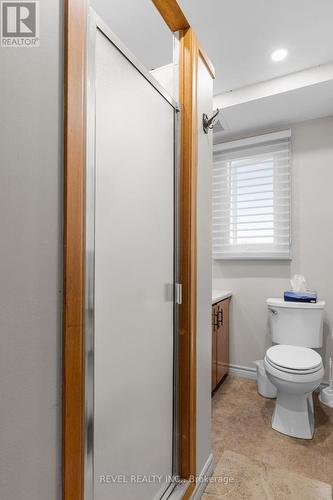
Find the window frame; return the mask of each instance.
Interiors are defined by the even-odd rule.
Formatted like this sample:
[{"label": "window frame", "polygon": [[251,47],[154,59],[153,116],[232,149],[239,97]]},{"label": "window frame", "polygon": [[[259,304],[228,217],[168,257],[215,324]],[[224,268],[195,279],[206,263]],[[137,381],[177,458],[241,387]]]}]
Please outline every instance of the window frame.
[{"label": "window frame", "polygon": [[[292,260],[292,158],[291,129],[280,131],[217,144],[214,145],[213,152],[214,158],[213,165],[219,161],[218,159],[222,154],[226,155],[231,149],[235,154],[235,151],[253,147],[259,147],[271,144],[282,144],[284,140],[288,144],[289,154],[287,163],[288,181],[288,193],[286,202],[287,206],[288,217],[287,221],[289,233],[288,234],[288,249],[284,252],[276,252],[277,241],[270,243],[255,243],[252,245],[248,243],[238,245],[231,243],[231,236],[227,245],[218,252],[213,250],[213,260],[256,260],[260,261],[271,260],[288,261]],[[276,196],[276,191],[280,197],[283,189],[277,189],[277,177],[278,175],[275,157],[276,153],[272,150],[273,171],[272,186],[273,190],[272,200],[273,214],[273,231],[275,231],[283,226],[283,222],[277,224],[277,210],[279,203]],[[231,220],[233,207],[232,206],[232,194],[231,165],[232,161],[237,161],[236,157],[229,159],[223,159],[227,165],[227,176],[226,185],[228,182],[226,198],[227,210],[229,218],[229,226],[225,231],[231,235],[232,225]],[[222,195],[217,203],[223,204]],[[212,234],[213,246],[215,241],[214,232]],[[212,214],[213,224],[214,222],[214,214]],[[237,174],[233,176],[237,180]],[[214,182],[211,188],[214,189]],[[267,151],[267,156],[271,153]],[[213,209],[214,207],[214,198],[213,200]]]}]

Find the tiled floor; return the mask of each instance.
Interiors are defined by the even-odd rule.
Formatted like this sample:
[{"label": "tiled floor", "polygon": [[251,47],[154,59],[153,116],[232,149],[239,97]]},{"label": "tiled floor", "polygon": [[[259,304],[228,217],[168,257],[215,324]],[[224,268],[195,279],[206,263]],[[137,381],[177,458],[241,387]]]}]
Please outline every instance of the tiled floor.
[{"label": "tiled floor", "polygon": [[[216,465],[224,452],[233,452],[244,457],[245,461],[249,459],[280,469],[301,475],[333,485],[333,409],[322,406],[315,396],[316,430],[313,440],[304,440],[288,437],[271,429],[271,418],[275,401],[266,399],[257,394],[255,381],[229,376],[215,394],[213,398],[213,410],[212,427],[214,460]],[[220,498],[229,498],[227,495]],[[245,495],[239,498],[247,498]]]},{"label": "tiled floor", "polygon": [[[224,451],[222,457],[215,469],[213,478],[207,486],[203,500],[216,500],[220,499],[235,500],[245,499],[250,500],[332,500],[332,488],[330,484],[308,478],[303,475],[284,469],[273,467],[255,459],[230,451]],[[223,481],[221,485],[221,478]]]}]

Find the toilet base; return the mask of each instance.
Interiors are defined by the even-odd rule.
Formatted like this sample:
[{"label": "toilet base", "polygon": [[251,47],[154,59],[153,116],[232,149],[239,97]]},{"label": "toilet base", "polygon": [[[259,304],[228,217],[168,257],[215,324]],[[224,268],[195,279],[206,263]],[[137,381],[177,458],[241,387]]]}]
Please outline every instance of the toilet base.
[{"label": "toilet base", "polygon": [[275,408],[272,419],[272,428],[281,433],[294,437],[304,439],[312,439],[314,432],[314,410],[312,393],[306,394],[301,394],[289,393],[278,390]]}]

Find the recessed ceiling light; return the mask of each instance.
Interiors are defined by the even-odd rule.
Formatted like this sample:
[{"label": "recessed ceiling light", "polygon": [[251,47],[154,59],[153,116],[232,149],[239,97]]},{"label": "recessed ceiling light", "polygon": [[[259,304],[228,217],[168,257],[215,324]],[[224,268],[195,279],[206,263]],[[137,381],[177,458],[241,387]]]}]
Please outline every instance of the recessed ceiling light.
[{"label": "recessed ceiling light", "polygon": [[271,59],[275,62],[279,62],[283,60],[287,57],[288,53],[289,52],[285,49],[279,49],[275,51],[271,54]]}]

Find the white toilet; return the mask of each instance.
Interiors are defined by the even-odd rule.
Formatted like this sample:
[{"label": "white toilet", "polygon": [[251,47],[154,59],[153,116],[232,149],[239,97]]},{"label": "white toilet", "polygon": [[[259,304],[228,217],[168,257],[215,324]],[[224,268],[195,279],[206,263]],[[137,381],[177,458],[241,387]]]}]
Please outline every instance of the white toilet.
[{"label": "white toilet", "polygon": [[267,350],[264,361],[265,370],[269,379],[277,389],[277,395],[276,404],[272,420],[272,428],[284,434],[299,438],[312,439],[314,431],[314,415],[312,393],[320,384],[324,374],[324,370],[321,356],[313,348],[322,348],[323,336],[323,312],[325,305],[324,301],[313,303],[286,302],[281,298],[269,298],[267,302],[270,318],[270,323],[272,338],[274,345]]}]

